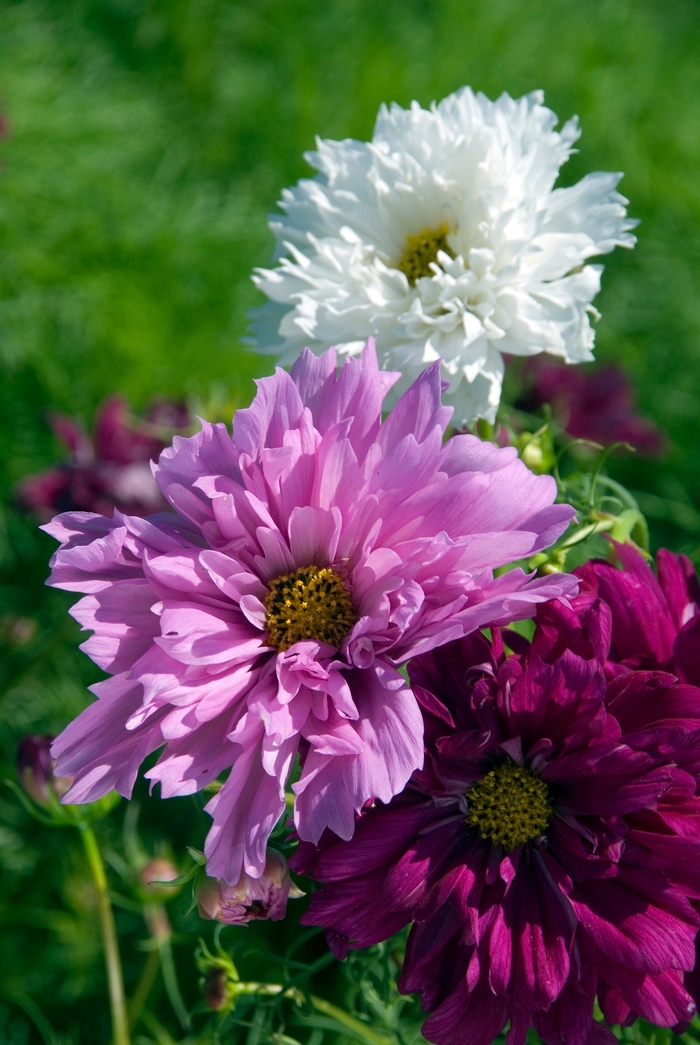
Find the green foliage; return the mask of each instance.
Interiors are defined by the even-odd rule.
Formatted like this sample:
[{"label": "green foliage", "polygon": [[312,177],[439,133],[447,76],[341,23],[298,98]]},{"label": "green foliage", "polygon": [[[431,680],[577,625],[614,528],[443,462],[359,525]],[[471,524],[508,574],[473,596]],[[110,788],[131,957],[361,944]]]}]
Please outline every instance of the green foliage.
[{"label": "green foliage", "polygon": [[[467,82],[493,96],[545,87],[547,101],[564,120],[577,111],[584,127],[580,150],[563,173],[566,185],[592,170],[623,170],[631,214],[641,218],[638,248],[606,258],[597,337],[599,358],[622,363],[636,380],[641,408],[671,436],[669,457],[657,464],[630,457],[610,462],[610,475],[633,490],[636,504],[651,517],[653,539],[700,557],[700,187],[700,25],[694,0],[406,0],[0,0],[0,105],[10,129],[0,146],[0,441],[0,760],[0,778],[12,776],[16,743],[25,732],[58,732],[87,702],[100,673],[78,650],[79,629],[66,612],[73,599],[42,587],[53,542],[11,506],[18,479],[45,467],[61,454],[44,420],[50,406],[90,422],[103,396],[121,390],[140,408],[154,394],[186,395],[223,418],[251,399],[253,377],[269,372],[272,363],[241,348],[247,309],[259,301],[248,277],[253,266],[267,262],[272,242],[265,223],[283,187],[309,172],[301,155],[315,137],[368,137],[381,101],[429,103]],[[0,794],[0,1044],[101,1045],[110,1039],[95,897],[76,832],[40,826],[6,788]],[[358,1028],[314,1007],[310,994],[347,1013],[376,1040],[407,1045],[419,1041],[420,1012],[395,992],[396,940],[346,964],[321,966],[328,956],[320,934],[299,934],[300,900],[284,923],[224,931],[244,982],[292,984],[305,998],[248,995],[223,1023],[201,1011],[185,1041],[284,1045],[362,1042]],[[116,916],[130,997],[148,972],[149,936],[143,901],[133,890],[133,850],[124,804],[94,828],[110,860],[111,888],[123,898]],[[186,869],[186,845],[201,846],[208,822],[199,797],[162,802],[139,783],[140,843],[147,854],[167,848]],[[190,911],[186,888],[168,904],[174,970],[188,1010],[202,1004],[193,954],[200,936],[214,954],[213,928]],[[157,967],[133,1042],[160,1045],[182,1039],[170,987]],[[671,1035],[640,1025],[620,1033],[624,1041],[666,1045]]]}]

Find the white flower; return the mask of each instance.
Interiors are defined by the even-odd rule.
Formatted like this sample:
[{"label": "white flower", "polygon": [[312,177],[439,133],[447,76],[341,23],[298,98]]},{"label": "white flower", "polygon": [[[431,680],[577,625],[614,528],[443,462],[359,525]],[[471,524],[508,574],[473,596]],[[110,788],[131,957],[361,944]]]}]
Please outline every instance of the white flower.
[{"label": "white flower", "polygon": [[283,192],[283,216],[270,221],[278,242],[279,267],[257,270],[254,281],[271,300],[255,314],[254,332],[257,351],[277,354],[283,365],[292,363],[306,344],[318,354],[334,344],[342,353],[359,353],[369,335],[375,335],[382,366],[404,372],[393,394],[398,395],[429,362],[441,357],[450,388],[445,399],[456,407],[454,423],[468,423],[480,416],[494,420],[500,398],[504,352],[522,356],[548,352],[572,363],[592,360],[591,302],[599,289],[602,266],[584,263],[590,258],[636,242],[625,209],[626,199],[615,190],[621,174],[593,173],[570,188],[552,187],[580,132],[575,117],[556,132],[557,115],[543,105],[542,91],[515,100],[504,93],[495,103],[466,87],[426,111],[414,102],[410,109],[381,106],[372,142],[318,140],[318,151],[305,156],[320,175]]}]

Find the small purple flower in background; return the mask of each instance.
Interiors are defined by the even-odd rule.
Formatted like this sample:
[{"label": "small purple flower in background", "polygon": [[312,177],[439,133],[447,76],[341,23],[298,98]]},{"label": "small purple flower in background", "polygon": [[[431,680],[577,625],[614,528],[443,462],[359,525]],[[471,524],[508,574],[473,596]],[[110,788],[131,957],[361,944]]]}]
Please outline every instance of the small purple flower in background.
[{"label": "small purple flower in background", "polygon": [[442,406],[438,364],[425,370],[382,423],[381,401],[398,376],[380,371],[372,342],[358,358],[346,359],[339,372],[334,350],[317,357],[307,350],[290,371],[261,380],[252,406],[235,414],[233,438],[223,424],[210,425],[191,439],[176,438],[155,469],[158,484],[175,512],[141,520],[116,512],[113,519],[81,513],[61,515],[46,528],[63,544],[53,558],[50,585],[87,593],[71,612],[93,635],[82,647],[112,677],[91,688],[98,697],[53,744],[60,770],[76,777],[67,801],[87,803],[113,787],[128,797],[143,758],[165,745],[159,761],[146,775],[168,796],[194,793],[230,768],[229,777],[207,807],[214,819],[205,847],[209,874],[236,886],[242,871],[259,878],[265,869],[267,839],[285,809],[285,788],[297,752],[303,767],[295,791],[295,824],[301,837],[316,842],[326,827],[349,839],[359,810],[372,798],[389,802],[423,760],[423,724],[417,701],[398,668],[411,657],[488,624],[532,616],[538,603],[574,592],[578,581],[562,574],[533,579],[516,568],[494,579],[492,569],[548,547],[566,529],[574,509],[554,503],[557,488],[552,477],[532,475],[512,449],[500,449],[466,434],[442,441],[452,411]]},{"label": "small purple flower in background", "polygon": [[263,876],[254,879],[243,871],[236,885],[229,885],[224,881],[206,877],[197,890],[197,906],[201,917],[232,925],[244,925],[252,920],[265,919],[276,921],[284,919],[288,899],[296,899],[306,895],[291,880],[288,864],[283,855],[276,850],[268,849]]},{"label": "small purple flower in background", "polygon": [[144,515],[167,509],[167,505],[153,477],[151,463],[170,442],[174,431],[190,428],[191,421],[186,406],[164,400],[155,401],[143,419],[131,418],[126,401],[115,396],[104,402],[96,415],[94,439],[90,440],[80,425],[66,415],[50,414],[49,421],[55,434],[71,452],[69,460],[45,472],[25,478],[19,487],[19,500],[24,507],[35,511],[46,521],[58,511],[82,510],[111,515],[115,507],[136,515]]},{"label": "small purple flower in background", "polygon": [[648,456],[657,456],[663,452],[665,445],[664,435],[654,423],[635,412],[633,389],[624,372],[613,364],[594,370],[554,362],[537,357],[526,362],[523,373],[527,385],[523,399],[518,405],[531,412],[548,403],[552,407],[554,419],[570,436],[608,445],[618,442],[627,442],[640,452]]},{"label": "small purple flower in background", "polygon": [[631,669],[661,670],[670,672],[684,682],[700,687],[700,585],[693,565],[687,557],[661,548],[657,555],[657,577],[639,553],[629,546],[615,543],[623,570],[601,560],[590,560],[575,571],[582,581],[584,589],[597,593],[609,606],[612,613],[612,641],[607,667],[609,675],[621,674]]},{"label": "small purple flower in background", "polygon": [[700,985],[695,974],[700,878],[700,799],[696,796],[700,761],[700,691],[664,673],[628,672],[607,684],[604,671],[610,628],[610,610],[590,593],[573,600],[573,610],[555,602],[540,608],[533,644],[505,631],[504,636],[523,652],[506,658],[501,634],[494,628],[492,643],[479,633],[414,659],[409,672],[426,721],[426,763],[399,797],[363,812],[350,842],[325,834],[317,848],[303,842],[291,862],[293,869],[322,881],[302,922],[324,926],[334,954],[380,942],[413,921],[398,989],[421,994],[422,1007],[431,1013],[422,1031],[436,1045],[489,1045],[510,1020],[507,1045],[523,1045],[531,1025],[548,1045],[613,1045],[617,1038],[592,1018],[596,994],[607,1023],[630,1024],[638,1016],[681,1033],[694,1014]]}]

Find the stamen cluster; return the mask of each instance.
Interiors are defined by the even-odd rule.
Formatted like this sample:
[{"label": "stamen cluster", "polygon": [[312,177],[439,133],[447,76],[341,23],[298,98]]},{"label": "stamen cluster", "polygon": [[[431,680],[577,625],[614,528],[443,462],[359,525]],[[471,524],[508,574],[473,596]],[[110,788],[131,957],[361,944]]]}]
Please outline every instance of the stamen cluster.
[{"label": "stamen cluster", "polygon": [[282,575],[269,583],[269,592],[265,598],[266,619],[270,644],[280,651],[287,650],[297,642],[312,639],[338,647],[355,625],[357,618],[353,608],[350,594],[340,577],[330,568],[311,565]]},{"label": "stamen cluster", "polygon": [[547,827],[552,808],[546,784],[533,773],[509,760],[494,768],[468,792],[469,814],[466,821],[478,830],[481,837],[503,847],[508,852],[542,835]]},{"label": "stamen cluster", "polygon": [[449,229],[448,224],[444,223],[435,229],[426,229],[416,234],[409,234],[406,239],[406,248],[396,267],[405,274],[410,284],[414,286],[420,278],[433,276],[431,264],[436,263],[438,252],[442,252],[454,259],[454,253],[449,246],[447,240]]}]

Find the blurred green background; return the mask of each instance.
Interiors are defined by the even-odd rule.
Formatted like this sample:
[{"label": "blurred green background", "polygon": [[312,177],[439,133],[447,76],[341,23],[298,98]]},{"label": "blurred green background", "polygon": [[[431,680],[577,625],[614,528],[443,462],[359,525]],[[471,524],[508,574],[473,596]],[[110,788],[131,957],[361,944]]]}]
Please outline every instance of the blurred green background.
[{"label": "blurred green background", "polygon": [[[99,401],[118,390],[140,408],[155,394],[195,397],[226,415],[252,398],[252,378],[268,372],[272,363],[241,348],[248,309],[260,302],[249,278],[252,266],[268,262],[273,241],[265,222],[284,186],[309,173],[302,156],[318,136],[369,138],[380,102],[428,103],[467,83],[493,97],[541,88],[562,121],[577,112],[584,128],[579,151],[562,172],[563,185],[593,170],[621,170],[631,215],[641,219],[638,247],[606,257],[597,334],[598,358],[623,364],[636,384],[640,408],[670,435],[670,450],[662,461],[618,460],[613,474],[638,492],[656,540],[700,558],[700,6],[696,0],[312,0],[28,0],[16,3],[0,1],[0,109],[8,125],[0,146],[0,496],[0,737],[4,775],[11,776],[17,739],[29,731],[56,732],[86,701],[85,688],[99,673],[77,650],[77,628],[64,612],[72,600],[42,587],[52,543],[9,505],[18,479],[47,466],[62,454],[44,420],[49,406],[73,414],[89,426]],[[0,793],[0,933],[0,1044],[108,1042],[103,977],[94,915],[76,841],[32,823],[7,789]],[[142,794],[145,840],[167,839],[182,858],[184,843],[201,841],[206,820],[191,799],[161,803]],[[198,997],[192,950],[203,925],[182,900],[175,917],[181,935],[176,952],[188,1004]],[[128,987],[132,987],[144,957],[136,946],[143,927],[123,913]],[[97,829],[119,849],[120,812]],[[269,928],[248,935],[277,946]]]}]

